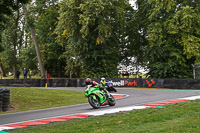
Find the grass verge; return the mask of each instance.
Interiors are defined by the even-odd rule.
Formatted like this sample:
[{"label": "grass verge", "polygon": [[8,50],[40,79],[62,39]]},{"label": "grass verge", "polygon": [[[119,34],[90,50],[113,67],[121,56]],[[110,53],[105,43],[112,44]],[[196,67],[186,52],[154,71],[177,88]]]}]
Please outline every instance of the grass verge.
[{"label": "grass verge", "polygon": [[47,125],[32,126],[22,129],[15,129],[8,132],[25,133],[81,133],[121,133],[145,133],[149,132],[154,133],[180,133],[184,132],[189,133],[200,133],[200,124],[199,126],[200,118],[200,100],[196,100],[194,101],[190,101],[179,103],[167,105],[166,104],[165,108],[160,109],[156,108],[151,108],[143,110],[137,110],[129,112],[124,112],[95,117],[89,117],[91,118],[73,120],[62,122],[51,123]]},{"label": "grass verge", "polygon": [[7,112],[0,112],[0,114],[25,111],[38,109],[42,109],[56,107],[72,105],[76,104],[87,103],[87,98],[84,97],[84,93],[82,92],[77,91],[61,90],[56,90],[37,88],[31,88],[13,87],[9,87],[10,89],[10,98],[11,106],[14,108],[11,108],[11,110]]}]

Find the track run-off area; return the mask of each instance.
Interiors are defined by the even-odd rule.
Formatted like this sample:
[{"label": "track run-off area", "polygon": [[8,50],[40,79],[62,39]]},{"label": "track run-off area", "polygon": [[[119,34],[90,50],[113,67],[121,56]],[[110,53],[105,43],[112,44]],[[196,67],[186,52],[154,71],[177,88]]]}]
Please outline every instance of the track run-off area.
[{"label": "track run-off area", "polygon": [[[187,101],[192,100],[200,99],[200,90],[191,90],[187,89],[183,90],[173,89],[141,89],[117,88],[118,92],[116,93],[112,93],[116,99],[116,105],[111,107],[109,106],[104,106],[99,109],[93,109],[88,103],[75,105],[44,109],[29,111],[15,113],[11,113],[5,114],[0,115],[0,132],[7,129],[23,128],[32,125],[49,124],[47,123],[58,121],[66,121],[72,119],[81,118],[85,118],[91,116],[96,116],[123,111],[128,111],[149,108],[158,108],[163,106],[169,104]],[[43,88],[46,89],[60,89],[65,90],[84,91],[84,89],[85,88]]]}]

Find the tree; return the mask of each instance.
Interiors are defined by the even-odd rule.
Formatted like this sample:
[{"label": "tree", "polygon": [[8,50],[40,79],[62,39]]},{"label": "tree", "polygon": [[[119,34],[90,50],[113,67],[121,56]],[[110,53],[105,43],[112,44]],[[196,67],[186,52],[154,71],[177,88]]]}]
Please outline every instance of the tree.
[{"label": "tree", "polygon": [[[17,32],[18,23],[19,17],[19,13],[20,3],[25,3],[29,1],[27,0],[19,0],[15,1],[11,0],[8,0],[4,1],[4,0],[0,2],[0,47],[3,47],[1,46],[2,44],[2,35],[7,23],[11,21],[8,19],[12,19],[13,18],[9,16],[14,16],[13,13],[14,15],[13,11],[16,11],[16,18],[14,23],[15,23],[14,31],[15,33],[13,36],[15,42],[14,45],[14,49],[13,54],[12,54],[14,58],[13,63],[13,69],[14,75],[15,77],[16,66],[17,62],[16,55]],[[1,62],[1,69],[4,74],[2,75],[5,76],[5,74],[3,69],[3,65]],[[2,52],[1,50],[0,52]]]},{"label": "tree", "polygon": [[41,55],[38,43],[37,38],[35,34],[35,31],[33,26],[33,22],[30,21],[33,21],[29,18],[27,10],[25,5],[23,5],[23,9],[27,20],[29,23],[29,25],[31,33],[35,47],[35,49],[36,51],[39,64],[40,71],[42,79],[43,78],[45,78],[45,69],[44,69]]},{"label": "tree", "polygon": [[16,0],[18,1],[10,0],[3,0],[1,1],[0,2],[0,43],[1,41],[1,34],[5,27],[5,25],[8,20],[7,16],[11,16],[12,14],[12,10],[18,10],[19,8],[19,3],[25,3],[29,1],[27,0]]},{"label": "tree", "polygon": [[[49,73],[53,76],[60,77],[64,77],[65,75],[65,67],[66,65],[65,60],[62,55],[65,51],[65,48],[60,45],[56,42],[56,37],[58,36],[54,33],[55,27],[56,29],[56,24],[58,21],[58,19],[57,19],[59,15],[58,12],[59,8],[57,4],[54,3],[46,7],[46,4],[44,4],[45,8],[41,8],[44,10],[40,10],[40,14],[36,23],[36,30],[38,38],[38,41],[40,45],[41,53],[43,60],[44,66],[48,73]],[[41,7],[41,5],[39,3],[37,6]]]},{"label": "tree", "polygon": [[190,78],[192,75],[192,68],[191,64],[198,63],[199,61],[200,46],[199,33],[200,29],[199,28],[200,24],[199,17],[199,1],[193,0],[195,1],[172,0],[174,1],[168,0],[163,1],[161,0],[152,1],[154,0],[137,0],[138,8],[138,18],[143,19],[142,23],[145,23],[139,27],[142,29],[142,34],[145,34],[145,38],[148,42],[148,47],[146,48],[147,54],[146,56],[148,61],[148,66],[150,70],[149,74],[154,78]]},{"label": "tree", "polygon": [[[137,12],[137,10],[134,10],[133,7],[129,7],[125,10],[127,10],[126,15],[126,20],[125,35],[124,43],[122,43],[121,53],[122,53],[121,61],[120,65],[121,65],[127,69],[127,67],[133,67],[131,68],[135,69],[135,73],[139,73],[141,70],[142,69],[146,68],[148,62],[145,57],[145,52],[147,45],[148,47],[148,42],[146,39],[146,33],[145,29],[146,25],[144,20],[146,13],[144,12]],[[146,10],[146,7],[142,7],[145,8]],[[124,70],[125,72],[125,69]]]},{"label": "tree", "polygon": [[55,31],[58,35],[57,40],[63,47],[64,45],[66,50],[65,55],[67,64],[66,69],[67,73],[71,75],[77,75],[77,74],[81,77],[98,77],[102,76],[111,77],[116,77],[118,71],[117,66],[121,60],[121,54],[120,50],[124,44],[126,23],[126,8],[131,7],[127,0],[116,1],[114,0],[92,0],[94,1],[86,0],[75,0],[73,1],[69,0],[65,0],[60,3],[60,7],[59,14],[60,14],[58,23],[57,27]]},{"label": "tree", "polygon": [[2,68],[5,68],[6,70],[6,72],[12,72],[14,73],[13,75],[15,76],[15,72],[17,68],[18,60],[16,56],[17,52],[18,42],[18,33],[19,29],[18,25],[19,15],[16,11],[16,15],[14,12],[12,16],[9,16],[9,18],[6,24],[5,25],[6,27],[2,33],[2,41],[1,46],[3,46],[4,50],[0,52],[1,54],[0,59],[1,57]]}]

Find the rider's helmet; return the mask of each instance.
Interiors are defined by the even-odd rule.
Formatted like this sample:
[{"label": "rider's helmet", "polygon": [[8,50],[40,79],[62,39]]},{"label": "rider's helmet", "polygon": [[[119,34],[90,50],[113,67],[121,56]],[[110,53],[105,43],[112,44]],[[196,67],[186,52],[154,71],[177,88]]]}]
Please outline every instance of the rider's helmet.
[{"label": "rider's helmet", "polygon": [[103,81],[105,81],[105,78],[103,77],[100,79]]},{"label": "rider's helmet", "polygon": [[85,81],[86,85],[90,85],[92,82],[93,81],[89,78],[88,77]]}]

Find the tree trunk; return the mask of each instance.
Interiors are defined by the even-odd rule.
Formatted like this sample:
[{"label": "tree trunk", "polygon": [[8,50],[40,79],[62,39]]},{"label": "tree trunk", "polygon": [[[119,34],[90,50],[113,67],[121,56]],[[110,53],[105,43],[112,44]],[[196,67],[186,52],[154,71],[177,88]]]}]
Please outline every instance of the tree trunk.
[{"label": "tree trunk", "polygon": [[70,69],[70,80],[72,77],[72,71]]},{"label": "tree trunk", "polygon": [[1,76],[6,77],[6,76],[3,66],[1,62],[1,59],[0,61],[0,70]]},{"label": "tree trunk", "polygon": [[17,11],[17,19],[16,17],[15,22],[14,37],[14,41],[13,45],[14,43],[14,48],[13,53],[14,51],[13,55],[14,53],[13,58],[14,56],[13,65],[13,72],[14,78],[16,78],[16,74],[17,68],[16,63],[17,65],[17,57],[16,59],[17,52],[16,48],[18,39],[17,31],[19,18],[19,8]]},{"label": "tree trunk", "polygon": [[[40,70],[40,71],[42,78],[45,78],[45,71],[43,65],[41,56],[38,44],[34,29],[32,25],[30,25],[29,24],[31,33],[34,43],[36,52],[39,64]],[[25,6],[26,5],[23,5],[23,9],[25,14],[25,16],[27,20],[28,22],[29,20],[27,10]]]}]

